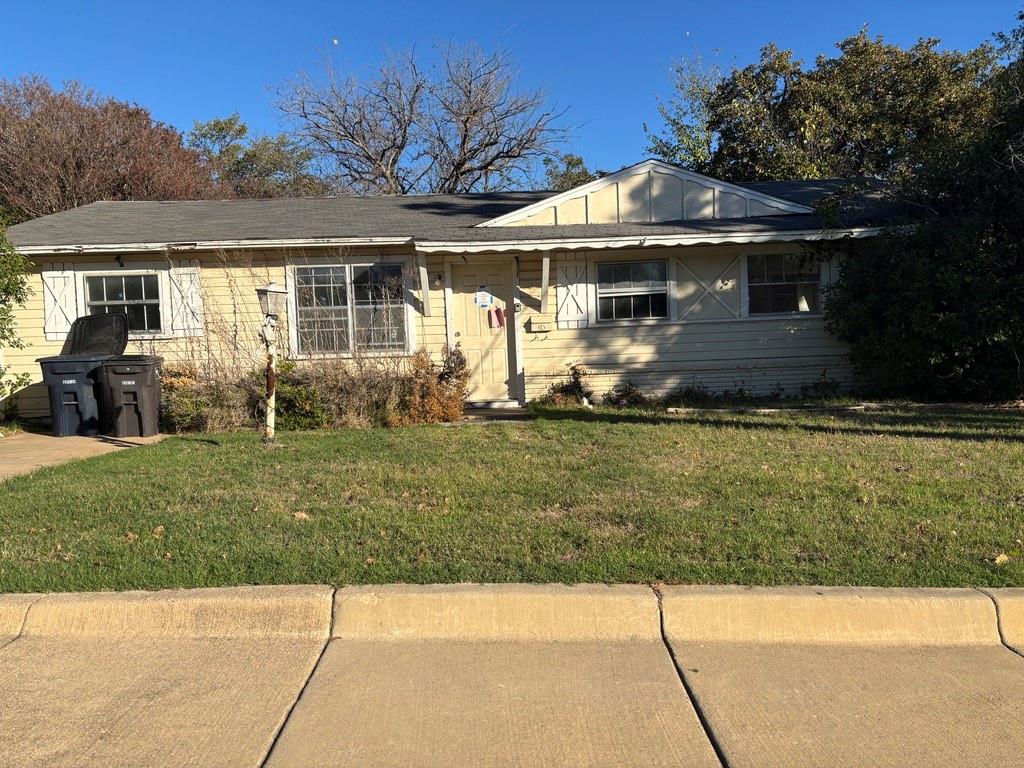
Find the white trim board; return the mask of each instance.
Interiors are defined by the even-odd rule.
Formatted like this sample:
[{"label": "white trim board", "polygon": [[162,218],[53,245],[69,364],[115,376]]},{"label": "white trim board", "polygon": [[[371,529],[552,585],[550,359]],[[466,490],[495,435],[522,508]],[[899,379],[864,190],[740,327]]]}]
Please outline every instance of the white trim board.
[{"label": "white trim board", "polygon": [[129,253],[158,251],[175,253],[202,250],[270,249],[341,246],[377,246],[414,245],[414,238],[407,236],[395,237],[361,237],[293,239],[212,240],[208,241],[180,242],[111,243],[103,244],[15,246],[15,250],[25,256],[46,255],[64,255],[98,253]]},{"label": "white trim board", "polygon": [[716,234],[688,234],[552,239],[539,240],[513,239],[494,241],[416,241],[417,250],[427,253],[473,254],[477,253],[528,252],[562,250],[633,248],[660,246],[675,246],[841,240],[845,239],[874,237],[882,233],[883,227],[857,227],[859,228],[798,230],[786,232],[727,232]]},{"label": "white trim board", "polygon": [[368,247],[387,245],[405,245],[425,254],[436,253],[466,254],[492,252],[499,253],[513,251],[528,252],[549,250],[556,251],[596,248],[612,248],[685,245],[708,245],[732,243],[760,243],[811,240],[817,241],[872,237],[883,233],[883,226],[846,228],[759,232],[733,232],[690,234],[543,239],[515,238],[511,228],[509,239],[490,241],[466,241],[416,240],[412,238],[357,238],[306,240],[223,241],[182,244],[153,243],[145,244],[118,244],[71,246],[24,246],[14,248],[24,256],[72,256],[78,254],[104,254],[154,252],[179,254],[202,250],[231,249],[270,249],[337,246]]}]

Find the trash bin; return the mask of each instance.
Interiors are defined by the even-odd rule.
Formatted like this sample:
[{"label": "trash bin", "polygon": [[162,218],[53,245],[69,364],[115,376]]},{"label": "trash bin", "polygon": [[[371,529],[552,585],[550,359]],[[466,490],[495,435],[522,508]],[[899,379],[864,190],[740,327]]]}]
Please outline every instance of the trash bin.
[{"label": "trash bin", "polygon": [[38,359],[49,395],[53,434],[57,436],[86,435],[97,435],[102,427],[98,400],[99,368],[103,362],[123,353],[127,344],[128,324],[127,314],[116,313],[88,316],[76,319],[68,333],[60,355]]},{"label": "trash bin", "polygon": [[101,362],[101,412],[103,416],[103,433],[119,437],[156,435],[159,431],[160,381],[160,367],[163,361],[162,357],[143,355],[127,355]]}]

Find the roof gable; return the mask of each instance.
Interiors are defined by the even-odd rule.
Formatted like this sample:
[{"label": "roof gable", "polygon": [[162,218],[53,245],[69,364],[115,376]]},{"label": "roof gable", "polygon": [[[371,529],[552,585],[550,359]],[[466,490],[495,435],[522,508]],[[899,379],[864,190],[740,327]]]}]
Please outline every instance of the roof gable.
[{"label": "roof gable", "polygon": [[635,223],[650,223],[710,219],[729,219],[814,213],[812,208],[749,188],[714,179],[661,161],[649,159],[575,188],[476,225],[482,227]]}]

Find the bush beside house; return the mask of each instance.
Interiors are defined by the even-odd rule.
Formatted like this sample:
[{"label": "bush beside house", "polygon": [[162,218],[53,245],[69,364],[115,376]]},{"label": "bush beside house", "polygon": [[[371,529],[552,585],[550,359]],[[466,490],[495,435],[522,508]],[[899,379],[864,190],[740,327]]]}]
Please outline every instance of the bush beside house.
[{"label": "bush beside house", "polygon": [[[344,360],[323,360],[283,363],[277,375],[277,426],[285,431],[360,426],[398,426],[455,421],[461,417],[468,376],[466,359],[458,349],[445,349],[439,364],[421,350],[410,358],[387,356],[360,356]],[[212,431],[258,427],[264,419],[264,378],[261,370],[230,373],[194,365],[168,366],[163,373],[161,412],[162,428],[167,432]]]}]

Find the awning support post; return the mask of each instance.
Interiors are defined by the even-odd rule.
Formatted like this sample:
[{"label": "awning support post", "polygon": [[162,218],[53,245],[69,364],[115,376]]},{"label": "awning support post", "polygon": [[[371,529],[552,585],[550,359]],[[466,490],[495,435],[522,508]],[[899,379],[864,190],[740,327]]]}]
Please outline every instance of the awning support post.
[{"label": "awning support post", "polygon": [[546,252],[542,258],[541,291],[541,305],[540,310],[541,314],[547,314],[549,300],[548,300],[550,277],[550,255]]}]

